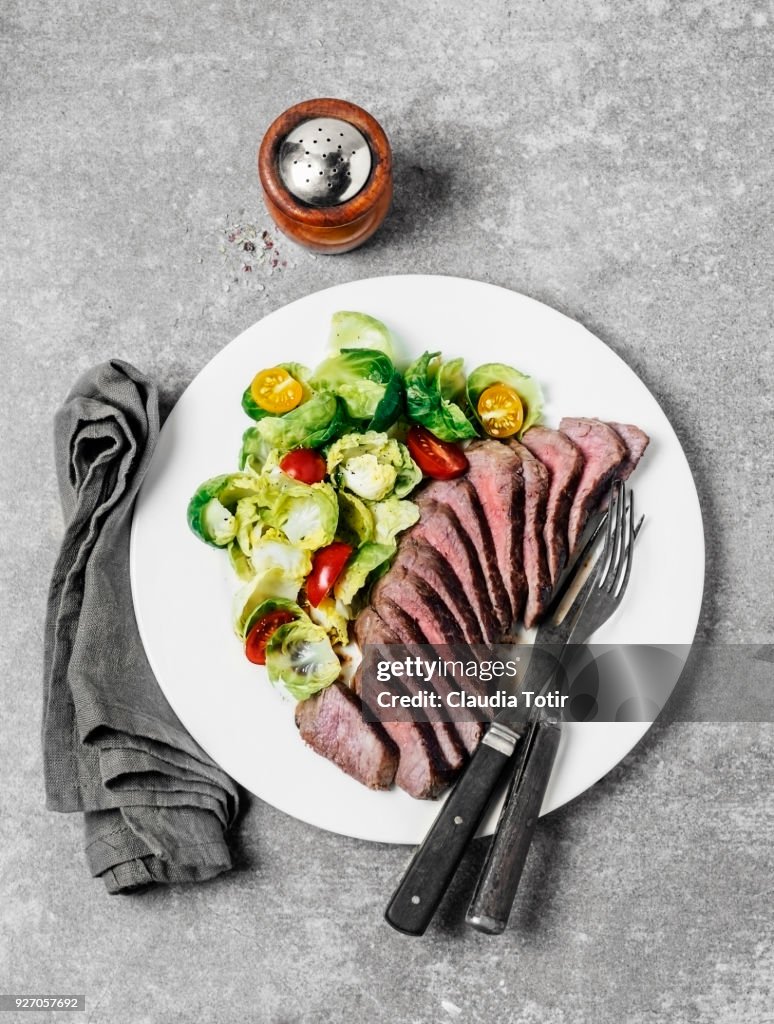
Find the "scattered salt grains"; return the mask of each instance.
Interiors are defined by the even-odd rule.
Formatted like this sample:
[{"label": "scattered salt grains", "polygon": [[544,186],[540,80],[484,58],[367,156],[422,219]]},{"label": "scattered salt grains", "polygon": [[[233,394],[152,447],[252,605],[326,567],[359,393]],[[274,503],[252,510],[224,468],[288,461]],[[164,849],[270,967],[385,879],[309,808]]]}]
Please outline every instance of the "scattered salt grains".
[{"label": "scattered salt grains", "polygon": [[461,1008],[449,1000],[442,1000],[441,1005],[444,1010],[453,1017],[458,1017],[462,1012]]},{"label": "scattered salt grains", "polygon": [[[265,289],[264,284],[253,283],[256,272],[263,271],[264,277],[288,267],[288,261],[282,257],[275,239],[267,229],[261,229],[252,223],[242,222],[231,222],[228,218],[226,226],[222,231],[225,241],[219,245],[219,252],[223,258],[224,266],[233,283],[261,291]],[[225,291],[230,290],[230,286],[224,286]]]}]

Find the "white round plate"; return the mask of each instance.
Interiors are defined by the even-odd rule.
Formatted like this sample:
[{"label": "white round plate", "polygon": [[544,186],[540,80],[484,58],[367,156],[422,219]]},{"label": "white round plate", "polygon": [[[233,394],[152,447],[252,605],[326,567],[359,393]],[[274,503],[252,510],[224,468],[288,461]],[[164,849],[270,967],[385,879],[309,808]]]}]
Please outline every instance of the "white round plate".
[{"label": "white round plate", "polygon": [[[231,598],[237,584],[225,553],[201,544],[186,527],[186,504],[200,481],[236,469],[241,433],[250,424],[239,406],[243,389],[260,367],[291,359],[314,367],[324,357],[331,314],[340,309],[363,311],[384,321],[396,336],[399,359],[408,360],[428,349],[465,357],[468,370],[490,360],[508,363],[539,379],[546,393],[545,422],[555,426],[564,414],[635,423],[651,435],[651,446],[632,480],[638,510],[648,517],[638,543],[635,569],[623,606],[596,635],[595,643],[692,644],[703,591],[704,551],[702,520],[693,479],[679,441],[654,397],[620,358],[581,325],[533,299],[485,283],[449,277],[416,275],[375,278],[336,286],[291,303],[254,324],[221,351],[187,388],[166,422],[137,503],[132,530],[131,573],[134,603],[142,640],[162,690],[189,732],[224,770],[255,795],[296,818],[334,832],[373,841],[418,843],[437,814],[438,803],[414,800],[401,791],[371,792],[312,751],[298,737],[293,717],[294,703],[269,684],[264,670],[248,663],[231,627]],[[565,726],[557,761],[542,809],[545,814],[575,797],[611,770],[648,730],[648,723],[590,723]],[[491,814],[481,832],[490,833],[495,820]]]}]

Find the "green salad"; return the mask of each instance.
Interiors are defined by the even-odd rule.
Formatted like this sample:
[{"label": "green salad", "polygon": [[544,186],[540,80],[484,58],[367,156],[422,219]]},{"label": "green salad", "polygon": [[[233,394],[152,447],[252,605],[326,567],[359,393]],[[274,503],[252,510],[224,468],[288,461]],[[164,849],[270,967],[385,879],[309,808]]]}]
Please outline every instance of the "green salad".
[{"label": "green salad", "polygon": [[504,364],[485,364],[466,376],[461,358],[443,361],[439,353],[426,352],[402,372],[395,365],[392,337],[384,323],[362,313],[342,311],[332,317],[328,356],[314,371],[291,361],[259,371],[245,389],[241,406],[253,423],[244,431],[236,471],[203,482],[188,502],[188,526],[204,543],[224,549],[241,584],[234,603],[234,627],[250,662],[266,665],[270,680],[301,701],[333,682],[342,672],[340,649],[349,642],[349,625],[366,602],[371,585],[387,570],[396,552],[398,535],[418,521],[420,512],[410,496],[424,477],[451,479],[468,469],[462,441],[478,437],[515,437],[541,418],[542,396],[538,383]]}]

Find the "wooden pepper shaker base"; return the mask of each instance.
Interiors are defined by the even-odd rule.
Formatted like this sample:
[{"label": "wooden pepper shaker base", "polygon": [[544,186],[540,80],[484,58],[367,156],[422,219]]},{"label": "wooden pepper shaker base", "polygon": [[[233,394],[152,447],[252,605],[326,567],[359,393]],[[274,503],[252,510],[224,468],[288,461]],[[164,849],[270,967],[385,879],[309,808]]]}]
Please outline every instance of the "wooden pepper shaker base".
[{"label": "wooden pepper shaker base", "polygon": [[[258,153],[258,172],[267,208],[277,227],[295,242],[314,251],[330,254],[349,251],[363,244],[378,230],[387,215],[392,197],[392,157],[388,140],[379,123],[362,108],[342,100],[325,98],[305,101],[288,109],[275,120],[266,132]],[[284,140],[297,127],[307,121],[320,117],[334,118],[347,122],[359,130],[365,138],[371,153],[371,169],[365,184],[353,197],[337,205],[315,206],[302,201],[289,190],[280,174],[279,155]]]}]

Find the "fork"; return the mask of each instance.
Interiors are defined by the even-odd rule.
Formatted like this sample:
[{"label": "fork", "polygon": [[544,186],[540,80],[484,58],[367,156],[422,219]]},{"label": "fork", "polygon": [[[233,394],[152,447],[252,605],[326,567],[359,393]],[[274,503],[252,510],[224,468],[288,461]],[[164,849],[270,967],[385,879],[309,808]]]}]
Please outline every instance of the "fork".
[{"label": "fork", "polygon": [[[490,934],[500,934],[506,927],[527,856],[558,748],[561,732],[561,719],[554,711],[545,708],[534,713],[525,736],[491,845],[466,916],[467,923],[478,930]],[[558,669],[544,684],[541,695],[560,680],[579,644],[584,642],[611,616],[622,600],[630,578],[634,545],[642,520],[634,527],[632,493],[627,500],[623,481],[615,482],[604,548],[595,571],[588,577],[576,602],[579,608],[572,629],[572,646],[568,643],[560,656]]]}]

